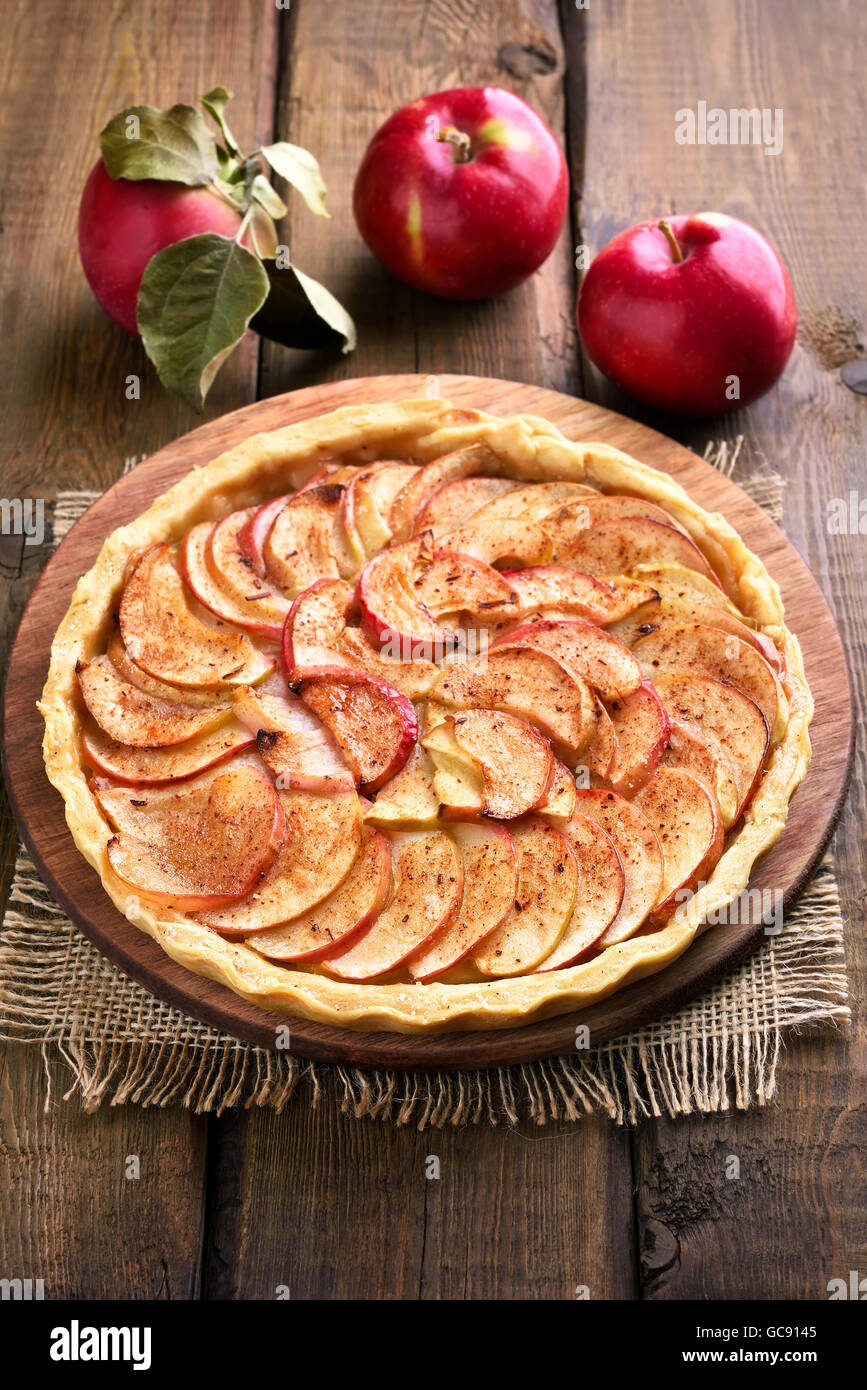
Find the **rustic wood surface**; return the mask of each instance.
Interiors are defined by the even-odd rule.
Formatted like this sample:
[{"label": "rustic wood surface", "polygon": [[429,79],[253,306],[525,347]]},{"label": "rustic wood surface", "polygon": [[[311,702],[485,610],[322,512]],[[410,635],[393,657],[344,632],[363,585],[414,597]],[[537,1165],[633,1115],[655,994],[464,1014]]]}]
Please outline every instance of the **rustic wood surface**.
[{"label": "rustic wood surface", "polygon": [[[41,752],[42,721],[36,707],[46,678],[51,643],[81,575],[95,560],[108,532],[138,517],[168,487],[247,437],[349,405],[420,397],[429,378],[417,375],[387,374],[311,387],[266,399],[202,426],[161,449],[113,485],[74,526],[46,566],[26,608],[10,656],[3,709],[3,756],[7,787],[16,820],[44,882],[96,946],[154,994],[228,1034],[275,1049],[277,1016],[242,1000],[223,987],[183,969],[123,918],[100,888],[97,874],[83,863],[66,826],[63,803],[47,782]],[[780,893],[784,906],[793,901],[821,856],[837,818],[848,777],[854,729],[846,656],[830,610],[805,562],[761,508],[719,470],[659,432],[606,408],[537,386],[448,374],[438,377],[438,388],[450,402],[499,414],[525,413],[551,420],[568,438],[608,443],[675,477],[707,511],[721,513],[764,561],[781,590],[789,624],[799,636],[816,709],[810,731],[813,753],[808,784],[793,799],[784,836],[758,863],[750,879],[752,888]],[[675,1011],[725,974],[764,938],[760,911],[743,921],[716,926],[669,968],[585,1009],[522,1028],[429,1036],[353,1032],[298,1019],[292,1022],[292,1052],[299,1057],[383,1068],[470,1069],[573,1052],[576,1025],[586,1025],[591,1045],[598,1045]]]},{"label": "rustic wood surface", "polygon": [[[82,279],[73,242],[77,201],[101,126],[116,109],[137,100],[170,105],[221,81],[237,92],[233,125],[243,142],[282,137],[313,147],[322,160],[334,218],[324,231],[293,203],[285,231],[300,264],[343,296],[360,324],[361,346],[350,360],[288,352],[250,339],[222,373],[207,405],[208,419],[262,396],[329,379],[390,371],[463,372],[531,381],[627,410],[695,448],[744,436],[739,458],[746,473],[766,458],[789,476],[783,524],[830,600],[851,652],[858,716],[865,712],[865,537],[827,534],[826,502],[863,486],[867,406],[840,383],[839,366],[863,352],[865,314],[862,134],[867,104],[860,68],[867,30],[863,9],[790,0],[606,0],[581,11],[568,0],[512,0],[484,7],[460,0],[260,4],[49,0],[39,7],[13,5],[4,29],[0,142],[19,175],[3,185],[0,366],[5,400],[1,494],[52,498],[64,488],[106,488],[129,458],[149,454],[198,422],[159,390],[138,346],[103,319]],[[179,1111],[101,1110],[90,1117],[60,1100],[68,1074],[54,1061],[49,1111],[38,1049],[6,1047],[0,1066],[0,1276],[44,1277],[47,1296],[266,1298],[287,1283],[293,1297],[571,1297],[581,1283],[597,1298],[823,1298],[827,1279],[867,1268],[867,1232],[858,1163],[864,1144],[864,889],[865,753],[859,746],[853,788],[835,840],[856,1025],[848,1033],[789,1038],[779,1068],[779,1099],[763,1110],[648,1122],[627,1133],[594,1116],[573,1127],[531,1133],[487,1128],[418,1134],[296,1105],[280,1117],[262,1110],[209,1121]],[[580,357],[574,327],[575,245],[597,251],[613,232],[649,214],[713,207],[745,216],[772,236],[792,271],[801,313],[800,340],[781,387],[749,410],[699,428],[652,420],[603,384]],[[568,150],[573,190],[572,224],[543,270],[519,291],[486,306],[445,306],[399,287],[372,263],[353,229],[350,180],[369,134],[395,106],[436,87],[481,82],[511,86],[545,114]],[[774,159],[753,148],[677,146],[673,113],[698,102],[784,109],[785,150]],[[47,553],[5,536],[0,541],[4,649]],[[16,847],[12,826],[4,821],[0,861],[4,896]],[[142,400],[124,400],[128,374],[142,375]],[[126,1155],[141,1156],[141,1179],[123,1180]],[[726,1180],[727,1155],[740,1157],[741,1180]],[[427,1156],[440,1158],[441,1180],[425,1180]]]}]

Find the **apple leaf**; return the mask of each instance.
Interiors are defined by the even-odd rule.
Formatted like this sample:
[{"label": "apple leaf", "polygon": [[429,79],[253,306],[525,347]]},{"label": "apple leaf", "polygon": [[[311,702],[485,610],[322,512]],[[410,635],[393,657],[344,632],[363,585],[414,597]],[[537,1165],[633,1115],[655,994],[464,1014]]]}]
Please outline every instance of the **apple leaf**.
[{"label": "apple leaf", "polygon": [[327,348],[340,344],[344,355],[354,350],[357,340],[356,329],[351,317],[335,297],[321,284],[292,266],[282,267],[274,260],[265,260],[264,265],[270,284],[267,300],[250,325],[256,332],[285,346],[304,349]]},{"label": "apple leaf", "polygon": [[144,347],[164,386],[200,410],[216,373],[268,296],[270,282],[259,258],[235,241],[210,232],[185,239],[155,253],[146,267],[138,297],[137,318]]},{"label": "apple leaf", "polygon": [[215,139],[198,111],[187,105],[177,105],[165,111],[145,105],[127,108],[114,117],[101,132],[100,143],[103,160],[111,178],[132,180],[161,179],[193,186],[207,185],[217,177],[219,169]]},{"label": "apple leaf", "polygon": [[233,93],[219,85],[198,98],[202,105],[218,125],[227,149],[234,156],[242,158],[240,149],[231,132],[225,119],[225,107],[232,98]]},{"label": "apple leaf", "polygon": [[271,145],[263,146],[260,152],[276,173],[282,177],[299,192],[310,210],[319,216],[330,217],[325,205],[326,188],[317,159],[305,149],[287,142],[278,142]]},{"label": "apple leaf", "polygon": [[251,185],[251,193],[256,202],[273,218],[279,219],[286,215],[288,208],[276,191],[262,174],[258,174],[253,179]]}]

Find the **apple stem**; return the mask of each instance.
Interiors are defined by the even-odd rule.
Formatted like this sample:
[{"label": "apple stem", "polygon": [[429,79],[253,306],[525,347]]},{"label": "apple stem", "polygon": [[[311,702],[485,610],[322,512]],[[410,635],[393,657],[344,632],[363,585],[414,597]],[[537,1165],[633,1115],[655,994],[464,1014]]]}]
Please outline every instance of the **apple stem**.
[{"label": "apple stem", "polygon": [[450,125],[440,127],[436,137],[438,141],[452,144],[454,163],[463,164],[470,161],[470,137],[464,132]]},{"label": "apple stem", "polygon": [[658,229],[662,231],[668,242],[671,250],[673,263],[678,264],[683,262],[685,258],[675,235],[669,223],[665,220],[658,221]]}]

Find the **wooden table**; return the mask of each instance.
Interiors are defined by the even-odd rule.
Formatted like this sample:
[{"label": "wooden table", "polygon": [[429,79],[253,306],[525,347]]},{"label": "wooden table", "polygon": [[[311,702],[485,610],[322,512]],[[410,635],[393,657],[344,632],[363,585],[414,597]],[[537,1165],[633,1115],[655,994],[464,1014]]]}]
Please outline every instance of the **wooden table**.
[{"label": "wooden table", "polygon": [[[781,387],[749,411],[700,427],[643,417],[697,449],[743,435],[741,460],[770,463],[789,477],[783,524],[818,576],[850,645],[859,710],[865,707],[865,537],[827,534],[827,501],[864,486],[867,403],[841,383],[840,365],[864,352],[864,168],[860,142],[867,114],[861,67],[867,19],[858,7],[818,7],[806,0],[593,0],[588,10],[550,0],[500,0],[495,4],[410,0],[271,3],[49,0],[13,6],[5,27],[1,143],[10,177],[4,184],[0,373],[4,394],[1,494],[53,498],[63,488],[105,489],[125,465],[194,426],[197,417],[162,393],[138,345],[102,317],[80,274],[74,237],[78,196],[105,120],[134,100],[169,106],[222,82],[237,93],[232,124],[244,145],[285,137],[319,154],[334,218],[325,229],[294,202],[285,233],[299,264],[333,288],[357,317],[360,345],[350,359],[295,353],[249,338],[219,378],[206,409],[210,418],[261,396],[330,378],[390,371],[466,372],[535,382],[638,413],[583,362],[574,326],[575,246],[597,250],[620,228],[654,213],[718,208],[750,219],[775,241],[793,274],[802,319],[798,344]],[[54,1062],[50,1112],[38,1049],[8,1046],[0,1055],[0,1275],[44,1277],[47,1297],[266,1299],[287,1283],[294,1298],[568,1298],[584,1283],[595,1299],[824,1298],[827,1279],[867,1270],[867,1232],[857,1164],[864,1145],[864,749],[859,749],[852,791],[835,840],[856,1022],[851,1034],[790,1037],[779,1068],[779,1100],[762,1111],[646,1122],[630,1132],[597,1117],[542,1131],[477,1128],[420,1134],[297,1104],[279,1117],[266,1110],[207,1120],[179,1110],[104,1109],[90,1116],[58,1100],[65,1072]],[[371,261],[353,227],[351,181],[367,137],[393,108],[428,90],[476,82],[509,85],[544,113],[568,151],[573,191],[571,222],[543,271],[516,293],[486,305],[456,306],[425,299],[392,282]],[[785,144],[779,157],[751,147],[685,147],[674,141],[675,111],[703,100],[722,106],[783,108]],[[6,536],[0,540],[4,650],[46,552]],[[2,833],[2,895],[7,893],[17,844],[7,816]],[[141,1180],[123,1180],[127,1154],[141,1156]],[[126,377],[141,375],[141,400],[125,399]],[[726,1157],[740,1157],[741,1181],[726,1181]],[[427,1155],[440,1157],[441,1180],[425,1179]]]}]

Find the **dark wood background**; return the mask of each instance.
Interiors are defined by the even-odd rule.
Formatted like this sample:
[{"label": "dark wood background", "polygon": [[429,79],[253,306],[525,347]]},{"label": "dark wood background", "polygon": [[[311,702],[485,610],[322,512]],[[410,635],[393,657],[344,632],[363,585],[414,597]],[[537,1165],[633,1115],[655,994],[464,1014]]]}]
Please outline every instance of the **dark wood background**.
[{"label": "dark wood background", "polygon": [[[134,100],[169,106],[222,82],[237,93],[232,124],[244,145],[285,137],[318,153],[329,188],[333,221],[324,228],[294,201],[285,233],[299,264],[343,297],[360,326],[359,350],[349,359],[292,353],[250,337],[221,374],[206,409],[210,418],[260,397],[326,379],[394,371],[463,372],[535,382],[639,414],[583,362],[574,329],[575,245],[597,249],[620,228],[655,213],[721,209],[749,219],[770,235],[791,268],[801,313],[799,341],[782,385],[761,403],[724,421],[696,427],[640,416],[703,453],[706,442],[743,438],[745,471],[766,459],[789,477],[783,525],[823,585],[850,648],[859,714],[865,706],[865,537],[827,535],[827,500],[866,486],[867,402],[841,383],[840,366],[864,353],[864,82],[867,13],[851,4],[781,0],[593,0],[585,11],[566,0],[404,0],[292,0],[291,9],[237,0],[48,1],[7,7],[2,66],[0,226],[2,496],[53,498],[63,488],[105,489],[130,457],[145,456],[197,423],[191,411],[163,395],[137,344],[103,319],[82,278],[74,240],[78,197],[104,121]],[[584,1283],[594,1298],[824,1298],[827,1280],[867,1269],[867,1228],[860,1163],[864,1148],[864,749],[859,747],[852,790],[835,840],[856,1022],[851,1032],[788,1038],[779,1069],[779,1099],[762,1111],[648,1121],[630,1132],[595,1116],[563,1128],[416,1132],[342,1117],[331,1104],[203,1118],[178,1110],[104,1109],[91,1116],[59,1100],[65,1072],[56,1062],[49,1113],[38,1048],[0,1049],[0,1276],[44,1278],[47,1297],[270,1298],[284,1284],[295,1298],[568,1298]],[[568,151],[573,190],[571,222],[542,272],[512,295],[478,307],[436,303],[390,281],[368,257],[350,218],[351,179],[367,138],[393,108],[430,89],[481,82],[511,86],[544,113]],[[675,111],[697,104],[783,108],[785,143],[779,158],[745,147],[680,147],[674,140]],[[47,553],[6,536],[0,539],[4,650]],[[2,896],[8,890],[17,842],[7,816],[2,833]],[[125,400],[127,374],[142,376],[142,400]],[[127,1154],[141,1156],[141,1180],[123,1178]],[[726,1180],[726,1156],[740,1157],[742,1179]],[[439,1156],[441,1180],[425,1179],[425,1158]]]}]

